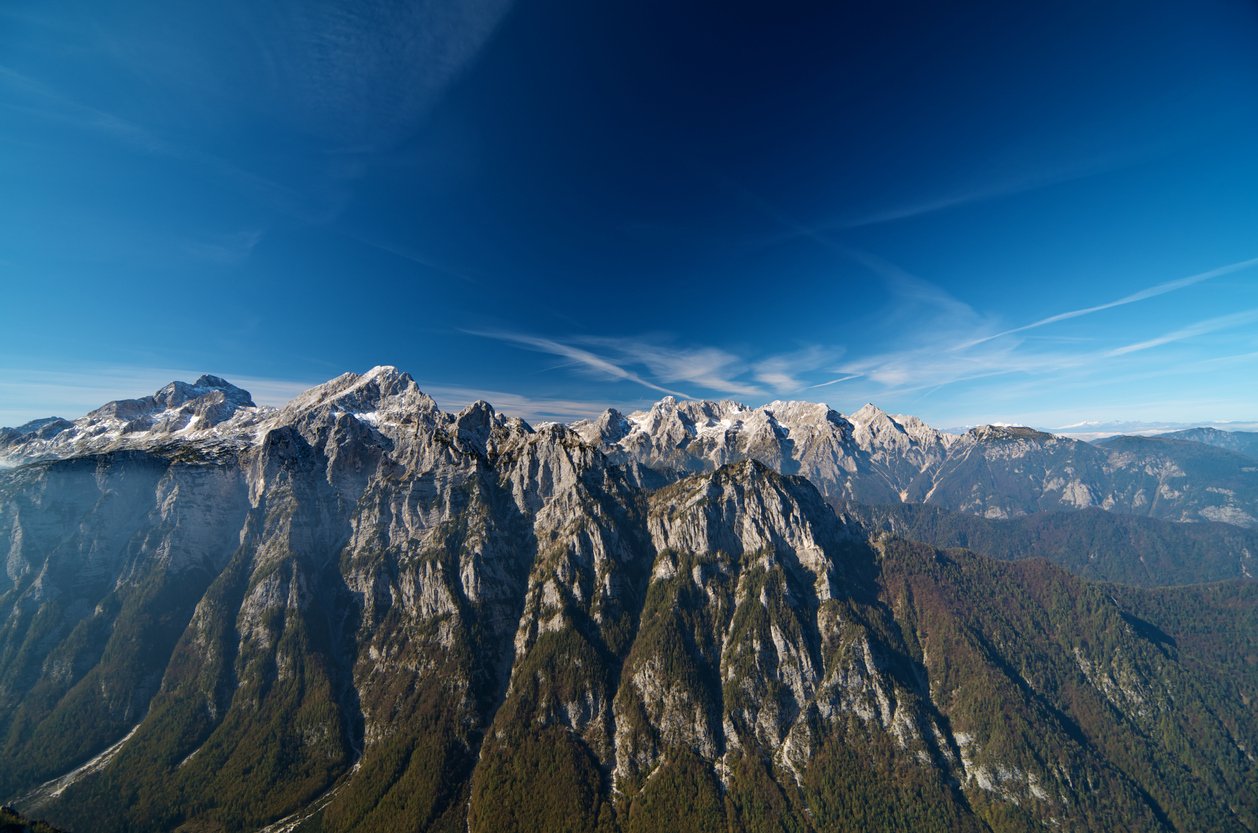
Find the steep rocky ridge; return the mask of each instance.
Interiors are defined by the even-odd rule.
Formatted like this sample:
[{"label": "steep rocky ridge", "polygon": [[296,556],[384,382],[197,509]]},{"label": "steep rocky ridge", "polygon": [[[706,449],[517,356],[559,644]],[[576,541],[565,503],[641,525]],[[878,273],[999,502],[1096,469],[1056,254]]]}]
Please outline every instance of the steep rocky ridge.
[{"label": "steep rocky ridge", "polygon": [[[991,518],[1013,518],[1049,511],[1095,508],[1179,522],[1219,521],[1247,527],[1258,525],[1258,464],[1232,448],[1245,436],[1192,435],[1203,442],[1160,438],[1114,437],[1093,444],[1015,426],[981,426],[962,434],[941,433],[912,416],[892,416],[869,404],[846,417],[820,403],[774,402],[757,409],[729,401],[680,401],[668,396],[647,410],[626,415],[614,410],[570,426],[581,440],[596,447],[638,486],[656,488],[679,477],[747,459],[757,460],[783,473],[805,475],[828,499],[868,504],[923,503]],[[369,424],[414,421],[425,413],[432,428],[455,420],[419,391],[388,390],[404,375],[392,368],[376,368],[364,375],[348,374],[312,389],[281,409],[255,407],[247,392],[209,375],[192,384],[175,382],[147,398],[110,403],[74,422],[51,418],[0,432],[0,463],[17,464],[119,450],[233,456],[257,446],[271,429],[298,424],[312,413],[329,408]],[[486,417],[475,409],[462,416],[461,443],[476,442],[473,423]],[[370,396],[385,391],[385,411],[378,411]]]},{"label": "steep rocky ridge", "polygon": [[[242,404],[203,439],[117,435],[97,451],[27,463],[0,474],[0,535],[7,565],[0,589],[0,718],[0,794],[70,830],[252,830],[283,821],[287,830],[824,830],[847,824],[863,829],[1032,830],[1047,817],[1070,829],[1254,829],[1253,712],[1232,700],[1227,663],[1186,667],[1155,628],[1134,625],[1112,596],[1039,562],[1010,565],[885,539],[871,546],[807,480],[755,460],[717,461],[769,442],[798,413],[818,431],[790,428],[785,439],[831,463],[877,434],[819,408],[777,408],[742,439],[715,440],[694,473],[650,491],[628,455],[616,458],[562,425],[533,428],[478,402],[453,415],[442,411],[404,373],[384,368],[336,379],[273,411]],[[923,458],[968,441],[938,439],[897,421]]]},{"label": "steep rocky ridge", "polygon": [[912,416],[892,416],[868,404],[846,418],[821,404],[779,401],[754,410],[732,402],[678,402],[670,396],[646,410],[626,416],[613,411],[571,427],[587,441],[598,446],[615,462],[640,466],[665,479],[746,459],[755,459],[782,472],[807,476],[828,499],[869,504],[924,503],[990,518],[1012,518],[1048,511],[1096,508],[1180,522],[1220,521],[1248,527],[1258,525],[1258,466],[1239,454],[1199,443],[1137,438],[1112,438],[1096,445],[1020,427],[981,426],[959,435],[936,431]]},{"label": "steep rocky ridge", "polygon": [[1109,465],[1122,476],[1116,477],[1109,505],[1131,506],[1137,513],[1174,520],[1203,519],[1253,527],[1258,521],[1258,510],[1253,501],[1254,488],[1258,478],[1258,461],[1230,450],[1187,440],[1132,436],[1107,438],[1097,442],[1108,454]]}]

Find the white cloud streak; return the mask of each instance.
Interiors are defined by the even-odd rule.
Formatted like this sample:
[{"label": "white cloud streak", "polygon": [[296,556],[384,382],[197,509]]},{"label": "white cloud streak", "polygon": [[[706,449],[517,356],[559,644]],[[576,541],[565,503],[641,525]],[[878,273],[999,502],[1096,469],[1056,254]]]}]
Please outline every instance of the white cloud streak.
[{"label": "white cloud streak", "polygon": [[974,309],[939,286],[930,282],[875,254],[855,248],[835,245],[839,250],[882,279],[889,291],[902,300],[932,309],[956,321],[977,322],[980,317]]},{"label": "white cloud streak", "polygon": [[1066,384],[1113,385],[1115,380],[1156,379],[1180,372],[1174,365],[1141,370],[1112,364],[1138,353],[1216,332],[1258,322],[1258,308],[1196,322],[1155,337],[1109,349],[1075,350],[1030,348],[1024,343],[998,344],[990,341],[962,353],[947,349],[949,333],[941,333],[914,347],[865,356],[844,363],[836,370],[846,374],[831,382],[856,382],[859,395],[874,401],[932,392],[947,386],[1006,376],[1024,376],[1027,382],[1003,384],[998,392],[985,395],[1016,399],[1042,395],[1046,379],[1051,379],[1055,390]]},{"label": "white cloud streak", "polygon": [[990,176],[984,181],[978,178],[970,185],[945,194],[854,217],[834,218],[823,224],[827,228],[847,230],[913,219],[961,207],[1002,199],[1100,175],[1125,168],[1164,153],[1169,143],[1164,140],[1150,142],[1146,147],[1124,148],[1120,153],[1054,163],[1048,160],[1030,164],[1028,172],[999,177]]},{"label": "white cloud streak", "polygon": [[414,3],[395,0],[359,0],[352,4],[307,0],[278,6],[278,14],[270,6],[243,21],[248,34],[267,46],[255,60],[268,69],[272,86],[264,100],[285,102],[293,117],[310,129],[355,152],[384,149],[410,134],[456,79],[475,61],[511,8],[511,0],[423,0]]},{"label": "white cloud streak", "polygon": [[590,338],[582,339],[581,343],[606,349],[620,362],[642,365],[655,377],[672,384],[688,383],[724,393],[742,396],[760,396],[764,391],[755,385],[738,380],[737,376],[745,369],[745,363],[738,357],[724,350],[712,347],[680,348],[631,339]]},{"label": "white cloud streak", "polygon": [[813,375],[822,369],[831,367],[845,353],[842,347],[824,347],[813,345],[793,352],[771,356],[756,362],[752,366],[753,378],[778,394],[787,394],[807,389],[810,381],[804,377]]},{"label": "white cloud streak", "polygon": [[266,228],[253,228],[225,234],[205,235],[201,239],[189,240],[185,243],[185,249],[192,256],[217,263],[232,264],[240,263],[249,258],[266,233]]},{"label": "white cloud streak", "polygon": [[802,390],[807,387],[806,378],[831,365],[842,355],[842,348],[812,346],[751,361],[721,348],[709,346],[676,346],[649,338],[571,337],[562,340],[512,332],[466,330],[468,334],[494,339],[563,358],[579,369],[612,379],[630,381],[652,390],[683,398],[696,398],[676,388],[684,386],[722,395],[742,397],[750,400]]},{"label": "white cloud streak", "polygon": [[956,350],[964,350],[1003,337],[1035,329],[1056,323],[1143,301],[1258,265],[1258,258],[1252,258],[1186,277],[1158,284],[1109,302],[1056,314],[1028,324],[965,342],[952,348]]},{"label": "white cloud streak", "polygon": [[905,205],[848,219],[833,220],[826,224],[829,228],[848,230],[917,218],[951,209],[984,202],[1033,191],[1053,185],[1087,177],[1100,171],[1083,168],[1045,176],[1029,176],[1021,178],[1014,178]]},{"label": "white cloud streak", "polygon": [[1121,356],[1154,348],[1218,331],[1258,321],[1258,309],[1245,311],[1217,317],[1201,321],[1148,340],[1127,345],[1107,351],[1105,355],[1109,357]]},{"label": "white cloud streak", "polygon": [[588,370],[607,377],[635,383],[658,392],[683,398],[693,398],[686,394],[657,384],[588,350],[550,339],[524,334],[505,332],[465,330],[469,334],[515,344],[533,350],[565,358]]},{"label": "white cloud streak", "polygon": [[857,373],[853,373],[810,386],[809,389],[813,389],[831,386],[837,384],[861,378],[865,374]]},{"label": "white cloud streak", "polygon": [[415,251],[407,246],[383,242],[365,237],[361,234],[340,230],[342,236],[364,246],[379,250],[398,258],[418,265],[429,271],[440,273],[471,284],[478,284],[482,282],[467,272],[444,264],[434,259]]},{"label": "white cloud streak", "polygon": [[313,223],[320,223],[329,219],[338,209],[312,207],[316,201],[310,195],[248,170],[221,157],[166,140],[149,129],[116,115],[73,100],[39,81],[0,64],[0,83],[40,103],[40,107],[24,108],[33,114],[49,120],[61,122],[79,130],[95,133],[141,153],[173,159],[193,164],[232,184],[238,190],[288,215]]},{"label": "white cloud streak", "polygon": [[485,400],[501,413],[520,417],[532,423],[547,421],[567,422],[595,417],[607,410],[608,404],[604,402],[547,397],[537,397],[496,390],[472,387],[420,384],[421,389],[436,400],[443,409],[448,411],[455,410],[478,400]]}]

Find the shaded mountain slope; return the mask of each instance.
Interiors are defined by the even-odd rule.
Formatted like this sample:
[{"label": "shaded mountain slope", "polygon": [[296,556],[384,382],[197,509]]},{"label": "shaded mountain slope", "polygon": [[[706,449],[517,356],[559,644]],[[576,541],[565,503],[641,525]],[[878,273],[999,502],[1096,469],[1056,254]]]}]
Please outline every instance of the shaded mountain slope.
[{"label": "shaded mountain slope", "polygon": [[1084,578],[1136,585],[1165,585],[1207,582],[1258,575],[1258,532],[1222,523],[1177,523],[1092,509],[1075,512],[1048,512],[1012,519],[989,519],[926,505],[899,504],[872,506],[839,502],[838,509],[873,532],[887,532],[942,548],[963,547],[1003,560],[1043,557]]},{"label": "shaded mountain slope", "polygon": [[1254,830],[1256,730],[1242,660],[1179,622],[1184,648],[1167,639],[1166,609],[1202,607],[1219,627],[1244,628],[1244,598],[1123,596],[1039,561],[1008,563],[883,537],[871,545],[861,528],[843,523],[811,482],[751,460],[725,464],[647,491],[631,460],[616,461],[562,425],[533,428],[479,403],[445,414],[402,373],[386,368],[332,380],[276,411],[236,410],[248,431],[134,446],[112,436],[101,450],[0,472],[0,539],[7,546],[0,595],[0,745],[0,794],[72,831],[214,831],[575,830],[1033,830],[1050,818],[1068,830]]},{"label": "shaded mountain slope", "polygon": [[1207,427],[1199,427],[1180,430],[1158,435],[1159,438],[1196,442],[1221,448],[1245,455],[1258,460],[1258,432],[1224,430]]}]

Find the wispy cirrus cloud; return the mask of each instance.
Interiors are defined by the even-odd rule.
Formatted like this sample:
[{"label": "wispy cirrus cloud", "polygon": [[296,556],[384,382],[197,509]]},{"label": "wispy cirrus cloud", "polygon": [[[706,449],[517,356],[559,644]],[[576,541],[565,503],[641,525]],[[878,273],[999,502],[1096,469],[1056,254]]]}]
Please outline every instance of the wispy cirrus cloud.
[{"label": "wispy cirrus cloud", "polygon": [[808,379],[842,355],[842,347],[809,346],[784,353],[748,358],[719,347],[679,345],[659,338],[589,337],[550,338],[515,332],[466,330],[468,334],[494,339],[563,358],[582,371],[615,380],[629,381],[655,391],[684,398],[697,398],[682,388],[706,395],[738,396],[753,399],[799,391],[808,387]]},{"label": "wispy cirrus cloud", "polygon": [[1113,169],[1114,165],[1097,163],[1068,166],[1052,172],[1035,173],[978,183],[970,187],[877,211],[859,215],[834,218],[823,223],[822,227],[837,230],[849,230],[918,218],[960,207],[1001,199],[1092,176]]},{"label": "wispy cirrus cloud", "polygon": [[993,340],[1050,325],[1056,323],[1081,317],[1150,299],[1258,265],[1258,258],[1250,258],[1186,277],[1157,284],[1108,302],[1052,315],[1027,324],[967,341],[955,346],[953,350],[964,350]]},{"label": "wispy cirrus cloud", "polygon": [[[276,46],[273,66],[278,66],[275,92],[288,95],[305,123],[359,152],[384,147],[407,135],[481,52],[512,6],[512,0],[430,0],[418,3],[395,0],[361,0],[353,4],[318,1],[288,4],[281,14],[281,31],[293,33]],[[273,34],[273,23],[265,13],[248,21],[256,35],[264,40]]]},{"label": "wispy cirrus cloud", "polygon": [[[1258,258],[1240,261],[1175,280],[1163,282],[1110,301],[1049,316],[1028,324],[975,338],[972,333],[989,329],[991,319],[942,289],[875,255],[850,248],[847,253],[879,276],[900,302],[893,310],[893,317],[905,323],[906,343],[893,349],[856,355],[832,367],[834,377],[811,386],[813,390],[843,384],[845,392],[876,401],[911,396],[927,396],[946,387],[1002,377],[1023,377],[1036,380],[1053,379],[1054,384],[1120,372],[1113,362],[1136,353],[1250,323],[1256,318],[1252,311],[1229,314],[1181,327],[1159,336],[1116,347],[1105,347],[1105,338],[1063,339],[1016,337],[1057,322],[1078,318],[1164,295],[1258,265]],[[1002,388],[1013,389],[1013,380],[1000,383]]]},{"label": "wispy cirrus cloud", "polygon": [[671,384],[686,384],[698,386],[704,389],[741,396],[760,396],[764,391],[756,385],[738,378],[747,367],[739,357],[723,349],[712,347],[682,347],[643,340],[624,338],[586,338],[581,343],[601,348],[621,362],[645,367],[650,375]]},{"label": "wispy cirrus cloud", "polygon": [[[787,239],[805,240],[858,264],[880,280],[890,295],[897,300],[890,317],[893,325],[921,315],[923,309],[936,320],[933,328],[947,327],[972,332],[985,326],[988,322],[974,308],[940,286],[908,271],[892,261],[838,239],[834,232],[842,228],[833,224],[804,222],[729,177],[713,175],[714,180],[745,203],[752,206],[766,218],[783,229],[783,234],[771,239],[778,242]],[[852,377],[845,375],[821,384],[805,387],[817,387],[847,381]]]},{"label": "wispy cirrus cloud", "polygon": [[796,392],[815,386],[810,384],[812,378],[818,369],[830,366],[842,356],[845,351],[843,347],[827,347],[812,345],[793,352],[774,355],[756,362],[751,366],[755,380],[776,393],[785,394]]},{"label": "wispy cirrus cloud", "polygon": [[577,346],[552,339],[525,334],[497,331],[487,331],[465,330],[467,334],[498,340],[567,359],[588,371],[613,379],[632,382],[655,391],[684,398],[691,398],[688,394],[668,388],[644,378],[641,374],[617,364],[609,359]]},{"label": "wispy cirrus cloud", "polygon": [[418,251],[406,244],[388,242],[372,238],[359,233],[340,229],[339,233],[347,239],[367,247],[381,251],[400,259],[417,265],[428,271],[445,275],[470,284],[477,284],[482,282],[480,278],[470,273],[465,269],[454,267]]},{"label": "wispy cirrus cloud", "polygon": [[1197,322],[1153,338],[1112,349],[1104,353],[1108,357],[1117,357],[1154,348],[1218,331],[1240,326],[1258,321],[1258,308],[1216,317]]},{"label": "wispy cirrus cloud", "polygon": [[208,234],[196,239],[186,241],[184,247],[187,252],[195,257],[219,263],[230,264],[240,263],[249,257],[265,235],[266,227],[257,227],[221,234]]},{"label": "wispy cirrus cloud", "polygon": [[[983,342],[963,351],[949,349],[954,332],[932,334],[911,347],[854,357],[835,368],[844,375],[816,387],[849,382],[859,396],[875,401],[910,396],[927,396],[943,388],[1002,377],[1023,377],[1000,384],[999,395],[1009,401],[1043,395],[1045,380],[1050,380],[1054,390],[1069,385],[1113,386],[1116,382],[1162,378],[1187,372],[1188,365],[1126,361],[1143,352],[1227,330],[1234,330],[1258,322],[1258,308],[1202,320],[1144,340],[1109,348],[1088,342],[1064,344],[1015,340]],[[985,396],[993,396],[997,391],[987,386]],[[1248,360],[1248,353],[1239,355],[1238,361]]]},{"label": "wispy cirrus cloud", "polygon": [[[796,351],[766,356],[738,355],[723,347],[684,345],[659,337],[620,338],[577,336],[546,338],[526,334],[480,333],[563,357],[587,371],[636,382],[652,390],[682,395],[680,388],[706,395],[730,395],[752,400],[778,394],[822,390],[842,385],[843,399],[914,402],[951,386],[966,386],[975,391],[1015,390],[1021,385],[1078,384],[1104,376],[1130,378],[1155,369],[1121,360],[1140,352],[1258,321],[1258,309],[1203,320],[1158,336],[1116,346],[1101,333],[1087,338],[1046,338],[1022,336],[1029,331],[1167,294],[1258,265],[1258,259],[1244,260],[1140,290],[1117,299],[1049,316],[1026,325],[974,338],[973,333],[991,329],[992,317],[930,282],[877,255],[839,243],[817,233],[816,240],[841,253],[880,278],[893,300],[885,327],[899,334],[890,350],[886,341],[870,342],[863,351],[845,354],[843,345],[814,344]],[[995,388],[985,380],[1002,379]]]},{"label": "wispy cirrus cloud", "polygon": [[423,391],[437,401],[440,407],[448,411],[455,410],[478,400],[488,401],[500,413],[520,417],[532,423],[544,421],[568,422],[595,417],[604,412],[609,406],[607,402],[540,396],[533,396],[512,392],[476,387],[420,384]]},{"label": "wispy cirrus cloud", "polygon": [[1043,154],[1033,153],[987,170],[974,170],[968,178],[951,189],[944,189],[883,208],[837,215],[814,223],[817,229],[835,231],[852,230],[925,217],[955,209],[1004,199],[1129,168],[1166,153],[1176,145],[1175,137],[1153,137],[1140,146],[1126,146],[1113,153],[1084,153],[1072,158],[1043,158]]},{"label": "wispy cirrus cloud", "polygon": [[909,271],[880,255],[843,244],[833,243],[833,247],[880,279],[892,301],[884,327],[898,335],[895,349],[858,353],[828,367],[829,377],[808,386],[811,391],[845,384],[844,392],[856,393],[869,400],[895,393],[911,392],[991,376],[1019,372],[1031,360],[1008,349],[986,351],[981,355],[947,356],[945,346],[989,324],[991,319],[944,288]]},{"label": "wispy cirrus cloud", "polygon": [[973,307],[957,298],[940,286],[911,273],[900,266],[876,254],[850,246],[835,244],[847,257],[857,262],[882,280],[888,291],[900,301],[901,309],[906,304],[925,309],[952,322],[972,326],[982,318]]},{"label": "wispy cirrus cloud", "polygon": [[947,353],[941,340],[934,340],[906,349],[876,353],[845,363],[839,368],[848,374],[832,382],[860,381],[868,396],[895,396],[927,390],[934,390],[950,385],[1001,376],[1047,372],[1058,372],[1086,364],[1088,359],[1083,356],[1056,351],[1021,351],[1013,348],[995,349],[963,355]]},{"label": "wispy cirrus cloud", "polygon": [[[95,63],[108,70],[146,79],[156,121],[165,116],[184,123],[242,113],[270,128],[293,129],[328,144],[324,150],[352,156],[388,147],[410,134],[464,72],[473,65],[513,6],[513,0],[359,0],[351,5],[333,0],[282,1],[268,4],[235,4],[229,11],[181,8],[114,9],[108,16],[80,17],[28,10],[20,16],[9,10],[4,14],[18,24],[57,31],[59,43],[71,42],[92,54]],[[221,53],[230,50],[230,61],[221,60]]]},{"label": "wispy cirrus cloud", "polygon": [[[53,27],[102,66],[102,77],[128,75],[146,80],[126,97],[126,112],[114,112],[107,85],[99,95],[58,87],[23,66],[0,65],[0,107],[90,133],[139,152],[188,163],[266,207],[306,223],[321,225],[339,218],[364,170],[364,156],[394,147],[412,135],[451,86],[476,61],[511,8],[513,0],[365,0],[348,5],[330,0],[240,6],[230,15],[157,9],[139,15],[120,10],[89,25],[74,19],[30,12],[15,18],[23,26]],[[257,132],[317,141],[318,153],[305,156],[306,169],[295,175],[291,155],[281,162],[261,154],[245,156],[200,139],[233,119],[249,119]],[[230,52],[231,62],[219,61],[219,51]]]},{"label": "wispy cirrus cloud", "polygon": [[861,378],[865,374],[859,373],[849,373],[833,379],[809,386],[809,389],[814,389],[827,387]]},{"label": "wispy cirrus cloud", "polygon": [[1004,175],[975,176],[971,181],[955,188],[884,208],[833,215],[801,221],[726,178],[719,178],[721,183],[782,227],[778,233],[761,239],[761,243],[780,243],[792,240],[806,239],[828,246],[841,247],[833,238],[833,234],[925,217],[950,210],[1002,199],[1102,174],[1131,165],[1162,152],[1161,146],[1152,146],[1120,157],[1087,159],[1052,166],[1036,165],[1029,171]]},{"label": "wispy cirrus cloud", "polygon": [[184,143],[169,140],[150,128],[110,112],[77,101],[42,82],[4,65],[0,65],[0,86],[20,95],[26,103],[6,105],[37,117],[61,123],[78,130],[90,132],[144,154],[159,156],[192,164],[229,183],[240,192],[288,215],[314,223],[324,222],[339,210],[322,204],[309,189],[302,191],[261,175],[225,158]]}]

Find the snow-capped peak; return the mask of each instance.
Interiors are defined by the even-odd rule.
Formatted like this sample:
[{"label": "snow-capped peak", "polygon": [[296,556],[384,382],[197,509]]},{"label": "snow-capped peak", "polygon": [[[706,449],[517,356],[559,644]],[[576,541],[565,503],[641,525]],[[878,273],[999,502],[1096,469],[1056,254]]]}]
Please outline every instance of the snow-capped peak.
[{"label": "snow-capped peak", "polygon": [[821,427],[829,423],[837,424],[843,421],[843,417],[824,403],[793,400],[788,401],[776,400],[765,405],[763,410],[773,415],[776,420],[784,425]]},{"label": "snow-capped peak", "polygon": [[436,411],[436,403],[423,393],[410,375],[392,366],[385,365],[375,367],[363,374],[346,373],[301,394],[282,409],[281,418],[293,418],[302,413],[325,407],[353,414],[363,414],[412,409],[424,411]]},{"label": "snow-capped peak", "polygon": [[866,403],[855,412],[847,416],[848,420],[857,426],[862,426],[877,422],[884,421],[890,418],[886,412],[871,403]]},{"label": "snow-capped peak", "polygon": [[13,461],[64,457],[121,448],[145,448],[184,439],[213,438],[233,433],[232,426],[255,420],[270,409],[258,409],[248,392],[217,376],[203,375],[194,382],[172,381],[149,396],[111,401],[70,423],[64,420],[43,420],[39,426],[0,432],[0,457]]}]

